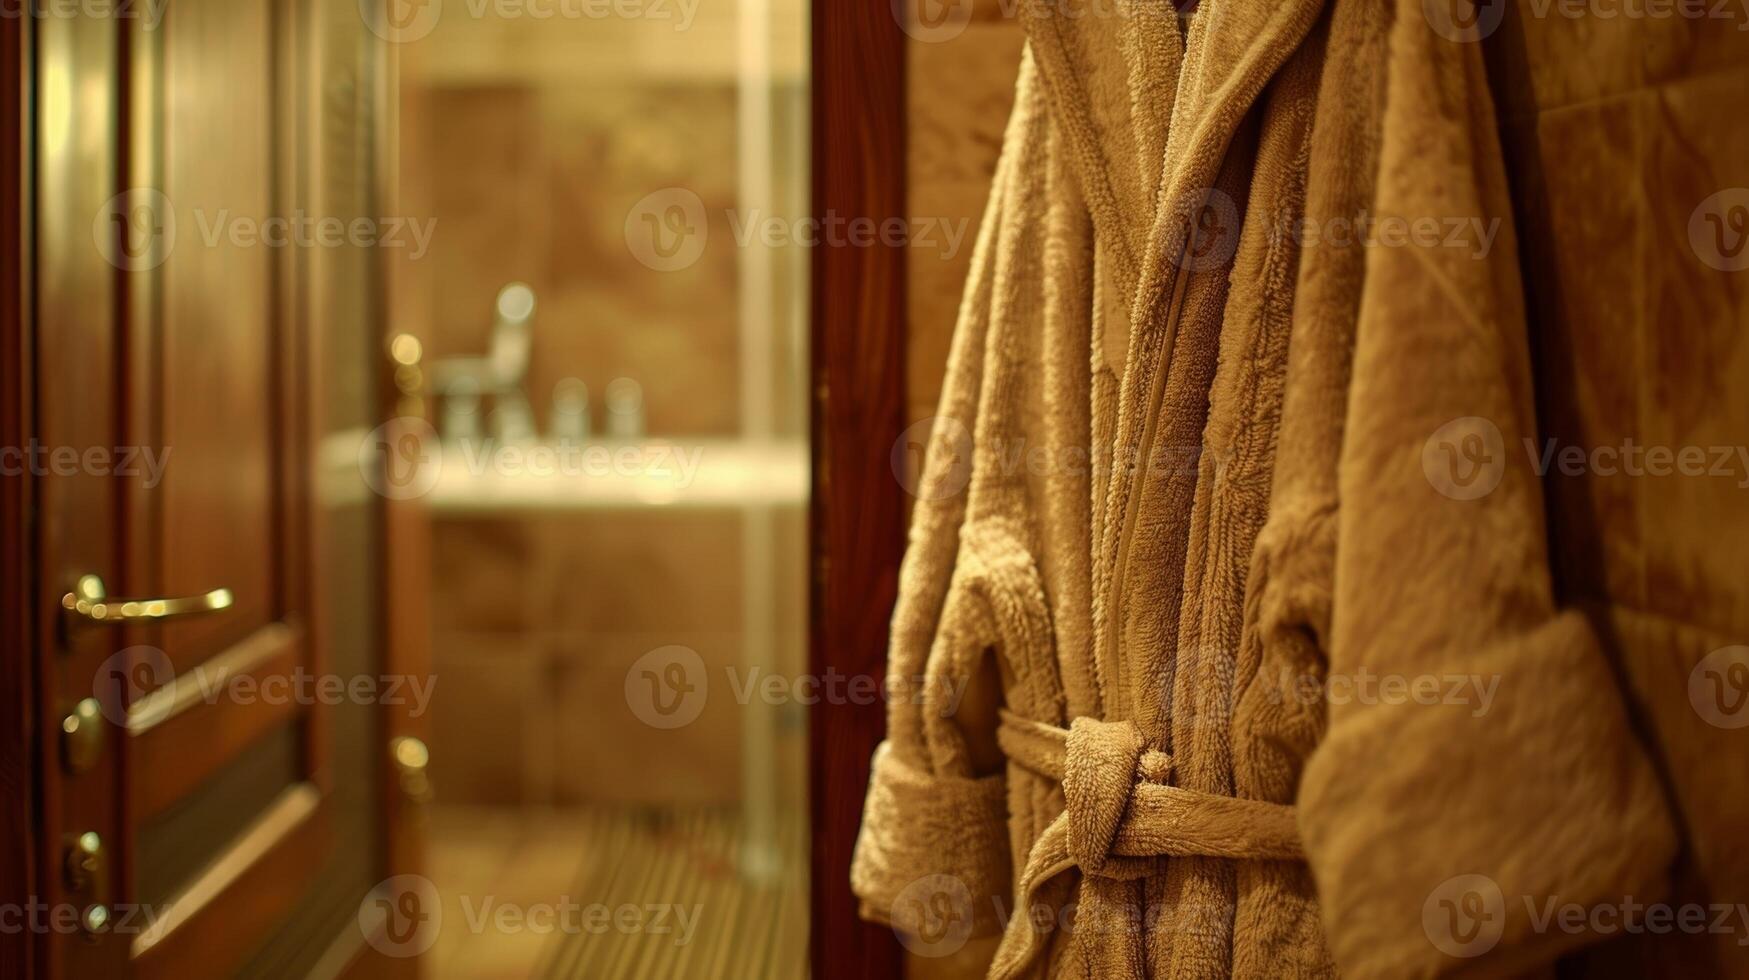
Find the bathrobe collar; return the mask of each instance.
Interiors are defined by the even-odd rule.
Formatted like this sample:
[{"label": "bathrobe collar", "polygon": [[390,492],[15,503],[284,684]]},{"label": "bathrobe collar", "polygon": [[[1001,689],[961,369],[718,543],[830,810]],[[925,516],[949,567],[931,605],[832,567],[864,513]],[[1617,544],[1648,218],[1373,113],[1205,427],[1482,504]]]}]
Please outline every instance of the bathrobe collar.
[{"label": "bathrobe collar", "polygon": [[1149,325],[1135,310],[1151,310],[1172,287],[1171,271],[1184,245],[1188,215],[1195,215],[1218,172],[1229,141],[1263,88],[1305,37],[1323,6],[1323,0],[1286,0],[1272,5],[1205,0],[1182,19],[1168,0],[1026,0],[1020,5],[1033,51],[1059,121],[1069,141],[1102,248],[1112,257],[1114,275],[1128,301],[1132,333]]},{"label": "bathrobe collar", "polygon": [[[1118,328],[1127,339],[1121,359],[1111,444],[1099,447],[1110,464],[1089,489],[1104,503],[1102,523],[1092,529],[1095,639],[1094,672],[1106,718],[1141,720],[1151,742],[1159,742],[1164,711],[1156,691],[1160,665],[1173,657],[1170,648],[1143,653],[1125,650],[1123,608],[1130,585],[1125,557],[1144,499],[1135,465],[1151,459],[1161,390],[1172,362],[1179,309],[1195,276],[1228,276],[1228,266],[1185,262],[1185,251],[1219,180],[1232,140],[1265,87],[1304,40],[1322,9],[1323,0],[1290,0],[1274,5],[1207,0],[1182,19],[1166,0],[1029,0],[1022,4],[1031,49],[1092,216],[1097,247],[1111,269],[1111,287],[1121,299]],[[1242,225],[1243,189],[1229,187],[1240,200],[1217,221],[1236,246]]]}]

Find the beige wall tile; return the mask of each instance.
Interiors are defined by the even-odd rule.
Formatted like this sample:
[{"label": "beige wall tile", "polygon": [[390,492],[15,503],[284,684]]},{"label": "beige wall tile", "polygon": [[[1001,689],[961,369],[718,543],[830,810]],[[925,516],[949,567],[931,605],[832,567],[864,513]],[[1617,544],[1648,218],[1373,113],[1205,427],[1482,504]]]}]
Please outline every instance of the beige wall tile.
[{"label": "beige wall tile", "polygon": [[[556,667],[552,695],[563,709],[557,714],[554,772],[557,803],[619,803],[635,805],[680,805],[734,803],[740,799],[743,708],[736,700],[728,669],[742,665],[740,637],[733,633],[661,631],[576,634],[551,638],[552,656]],[[649,726],[628,702],[627,677],[638,660],[649,652],[672,644],[695,650],[704,666],[703,704],[694,721],[669,730]],[[639,678],[632,677],[633,697],[643,696]]]},{"label": "beige wall tile", "polygon": [[971,256],[1009,113],[1025,32],[1015,19],[976,19],[950,40],[936,43],[912,40],[907,47],[907,202],[910,215],[964,224],[957,251],[925,245],[910,248],[907,258],[907,423],[933,415]]},{"label": "beige wall tile", "polygon": [[[527,584],[538,594],[535,628],[573,634],[583,633],[737,631],[742,624],[743,578],[740,513],[732,510],[641,510],[531,519],[530,531],[540,543],[542,575]],[[791,563],[801,560],[798,553],[782,556]]]},{"label": "beige wall tile", "polygon": [[436,631],[518,633],[536,625],[531,617],[536,608],[527,594],[530,567],[536,556],[528,525],[516,519],[444,517],[432,523],[431,617]]},{"label": "beige wall tile", "polygon": [[440,633],[433,640],[433,671],[435,682],[430,701],[431,772],[440,803],[507,805],[546,801],[541,787],[531,785],[533,768],[546,753],[536,737],[551,724],[551,696],[539,650],[521,638],[487,634]]}]

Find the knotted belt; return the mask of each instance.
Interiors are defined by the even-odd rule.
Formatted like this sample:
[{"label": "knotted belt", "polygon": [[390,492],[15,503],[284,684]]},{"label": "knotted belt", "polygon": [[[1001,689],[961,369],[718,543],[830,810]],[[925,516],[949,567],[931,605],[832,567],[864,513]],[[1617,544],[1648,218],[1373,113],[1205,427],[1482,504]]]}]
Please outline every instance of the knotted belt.
[{"label": "knotted belt", "polygon": [[1086,874],[1136,878],[1138,869],[1121,860],[1176,856],[1204,856],[1240,859],[1301,859],[1303,853],[1292,806],[1206,793],[1165,784],[1172,767],[1167,754],[1146,748],[1134,724],[1077,717],[1068,730],[1026,719],[1005,710],[997,736],[1004,752],[1014,763],[1063,785],[1066,811],[1051,827],[1061,826],[1066,856]]},{"label": "knotted belt", "polygon": [[[1070,868],[1079,868],[1097,893],[1108,895],[1117,882],[1158,874],[1162,857],[1185,856],[1266,860],[1300,860],[1304,856],[1292,806],[1212,794],[1164,784],[1171,776],[1171,760],[1165,753],[1145,748],[1139,732],[1132,723],[1076,718],[1068,731],[1003,710],[998,733],[999,745],[1012,763],[1063,786],[1065,809],[1037,837],[1016,888],[1024,908],[1031,908],[1047,881]],[[1029,925],[1025,915],[1012,916],[990,976],[1000,978],[1025,976],[1042,949],[1040,933]],[[1127,943],[1101,942],[1097,954],[1114,975],[1138,975],[1127,964],[1139,954]]]}]

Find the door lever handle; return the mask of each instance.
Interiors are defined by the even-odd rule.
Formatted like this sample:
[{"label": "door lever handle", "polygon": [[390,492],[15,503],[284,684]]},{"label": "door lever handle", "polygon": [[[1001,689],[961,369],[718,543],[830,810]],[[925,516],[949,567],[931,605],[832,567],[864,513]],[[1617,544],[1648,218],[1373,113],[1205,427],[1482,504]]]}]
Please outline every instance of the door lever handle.
[{"label": "door lever handle", "polygon": [[230,589],[219,588],[200,595],[186,597],[133,599],[108,597],[103,581],[96,574],[87,574],[80,577],[73,591],[66,593],[62,599],[62,607],[76,618],[91,622],[111,624],[158,620],[203,614],[229,608],[234,602]]}]

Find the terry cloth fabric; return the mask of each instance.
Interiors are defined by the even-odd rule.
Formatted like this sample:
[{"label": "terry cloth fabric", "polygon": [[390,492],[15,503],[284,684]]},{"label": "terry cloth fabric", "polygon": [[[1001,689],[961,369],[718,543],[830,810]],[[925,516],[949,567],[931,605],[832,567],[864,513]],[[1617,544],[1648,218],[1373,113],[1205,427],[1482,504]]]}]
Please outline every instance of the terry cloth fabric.
[{"label": "terry cloth fabric", "polygon": [[[1536,926],[1519,895],[1582,903],[1656,894],[1676,849],[1671,817],[1612,672],[1584,618],[1554,608],[1537,476],[1509,447],[1534,430],[1525,326],[1506,186],[1479,45],[1449,38],[1469,0],[1205,0],[1188,19],[1150,0],[1022,0],[1029,41],[953,344],[902,571],[888,668],[893,697],[851,875],[867,916],[891,922],[915,952],[950,952],[969,935],[1002,933],[989,976],[1211,977],[1491,975],[1540,969],[1584,937]],[[1336,697],[1371,675],[1408,686],[1475,678],[1490,701]],[[1427,218],[1501,223],[1491,249],[1452,249],[1394,229]],[[993,658],[1005,708],[992,730],[970,729],[957,707]],[[983,772],[978,747],[994,740],[1007,765]]]}]

